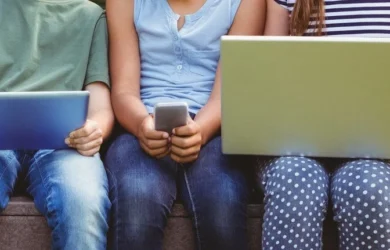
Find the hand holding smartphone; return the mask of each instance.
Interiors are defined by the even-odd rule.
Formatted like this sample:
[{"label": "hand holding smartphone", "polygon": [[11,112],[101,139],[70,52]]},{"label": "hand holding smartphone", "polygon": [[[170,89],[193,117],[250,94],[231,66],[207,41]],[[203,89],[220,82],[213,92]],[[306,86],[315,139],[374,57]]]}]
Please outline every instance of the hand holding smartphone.
[{"label": "hand holding smartphone", "polygon": [[[202,137],[199,125],[194,121],[190,119],[189,120],[187,103],[182,102],[177,102],[173,103],[158,103],[155,107],[154,118],[156,131],[162,131],[168,133],[170,136],[170,151],[168,152],[173,160],[178,163],[187,163],[195,161],[198,157],[202,144]],[[175,130],[175,135],[171,135],[174,128]],[[164,157],[167,154],[163,154]]]},{"label": "hand holding smartphone", "polygon": [[159,103],[155,105],[154,115],[155,125],[155,130],[162,131],[166,132],[171,135],[173,129],[179,127],[187,125],[188,113],[188,105],[184,102],[170,102],[168,103]]}]

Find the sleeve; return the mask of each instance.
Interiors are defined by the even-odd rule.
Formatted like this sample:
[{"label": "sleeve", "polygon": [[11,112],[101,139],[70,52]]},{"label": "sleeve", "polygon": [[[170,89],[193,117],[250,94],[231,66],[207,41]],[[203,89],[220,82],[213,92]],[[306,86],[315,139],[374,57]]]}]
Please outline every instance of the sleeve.
[{"label": "sleeve", "polygon": [[274,0],[275,2],[284,8],[288,10],[290,9],[289,6],[288,0]]},{"label": "sleeve", "polygon": [[85,86],[94,82],[102,82],[110,86],[109,76],[108,57],[108,38],[106,18],[105,14],[101,14],[103,15],[97,21],[93,35],[89,56],[87,70],[84,85]]},{"label": "sleeve", "polygon": [[231,25],[233,24],[234,20],[235,17],[241,2],[241,0],[232,0],[231,3],[231,14],[230,12],[231,20]]},{"label": "sleeve", "polygon": [[[134,0],[134,24],[137,24],[139,19],[141,10],[142,10],[143,4],[143,0]],[[160,1],[162,0],[157,0]]]}]

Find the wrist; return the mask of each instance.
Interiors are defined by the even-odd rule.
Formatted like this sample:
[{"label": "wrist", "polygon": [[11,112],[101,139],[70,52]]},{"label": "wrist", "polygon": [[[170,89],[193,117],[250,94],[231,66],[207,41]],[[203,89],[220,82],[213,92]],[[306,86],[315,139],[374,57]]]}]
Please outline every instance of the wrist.
[{"label": "wrist", "polygon": [[204,146],[208,141],[208,136],[205,129],[204,130],[204,126],[201,126],[203,125],[197,122],[196,123],[198,124],[199,128],[199,133],[201,137],[201,146]]},{"label": "wrist", "polygon": [[207,144],[213,137],[218,131],[218,128],[214,127],[212,123],[213,122],[207,121],[197,120],[196,121],[196,117],[194,121],[198,124],[200,130],[201,140],[201,145],[203,146]]},{"label": "wrist", "polygon": [[201,145],[204,146],[209,141],[209,137],[201,130]]},{"label": "wrist", "polygon": [[144,119],[143,119],[139,122],[138,122],[135,133],[135,135],[139,140],[141,136],[142,127],[144,122]]},{"label": "wrist", "polygon": [[114,126],[115,121],[114,114],[111,112],[104,112],[102,111],[97,114],[90,116],[86,119],[96,124],[96,127],[101,130],[103,140],[105,140],[110,136]]},{"label": "wrist", "polygon": [[150,114],[143,116],[139,121],[137,127],[136,126],[136,131],[135,135],[139,140],[142,136],[142,128],[146,120],[149,116],[152,116]]}]

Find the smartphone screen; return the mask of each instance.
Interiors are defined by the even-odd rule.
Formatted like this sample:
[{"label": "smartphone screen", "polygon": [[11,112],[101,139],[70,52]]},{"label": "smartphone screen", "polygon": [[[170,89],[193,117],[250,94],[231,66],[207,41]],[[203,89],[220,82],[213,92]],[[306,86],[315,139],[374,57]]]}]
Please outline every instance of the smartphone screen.
[{"label": "smartphone screen", "polygon": [[156,131],[163,131],[171,134],[173,129],[179,127],[183,126],[187,124],[188,112],[188,107],[186,103],[182,102],[174,102],[170,103],[160,103],[156,104],[154,112],[155,126]]}]

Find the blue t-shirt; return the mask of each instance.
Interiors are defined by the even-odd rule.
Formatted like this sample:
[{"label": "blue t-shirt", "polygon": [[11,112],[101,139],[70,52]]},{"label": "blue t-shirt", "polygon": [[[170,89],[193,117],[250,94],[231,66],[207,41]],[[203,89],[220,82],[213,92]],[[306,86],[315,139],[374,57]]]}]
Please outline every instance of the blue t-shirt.
[{"label": "blue t-shirt", "polygon": [[135,0],[134,15],[134,20],[139,39],[141,63],[141,99],[151,114],[156,103],[161,102],[182,101],[187,102],[190,112],[196,114],[207,102],[212,90],[220,55],[220,37],[227,34],[232,24],[241,0],[208,0],[197,12],[185,16],[185,23],[179,31],[176,24],[180,16],[174,12],[166,0]]}]

